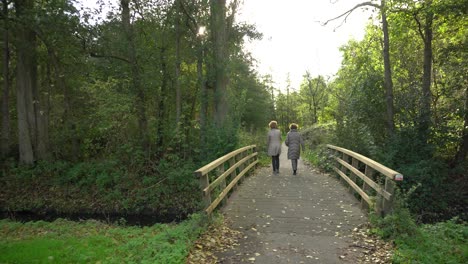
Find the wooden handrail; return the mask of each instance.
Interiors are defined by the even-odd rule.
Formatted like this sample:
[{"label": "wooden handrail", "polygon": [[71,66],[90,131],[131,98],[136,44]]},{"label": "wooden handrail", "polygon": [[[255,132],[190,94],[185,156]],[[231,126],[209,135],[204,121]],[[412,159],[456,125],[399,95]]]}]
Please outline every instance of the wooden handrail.
[{"label": "wooden handrail", "polygon": [[356,153],[347,149],[331,145],[327,145],[328,148],[336,150],[346,154],[357,159],[376,170],[380,172],[384,175],[390,178],[398,181],[403,180],[403,175],[377,162],[362,155],[358,153]]},{"label": "wooden handrail", "polygon": [[[227,195],[241,180],[258,162],[256,149],[256,145],[251,145],[236,150],[219,158],[197,170],[194,173],[197,178],[199,178],[201,188],[203,195],[203,200],[205,208],[205,212],[210,215],[222,201],[226,202]],[[211,196],[214,190],[219,190],[218,196],[212,201]],[[215,171],[215,176],[210,178],[210,172]],[[226,166],[228,167],[226,171]]]},{"label": "wooden handrail", "polygon": [[[389,213],[392,209],[395,185],[395,181],[403,181],[403,175],[373,160],[355,152],[339,147],[331,145],[327,145],[327,148],[334,151],[335,166],[333,166],[333,170],[344,180],[349,184],[351,189],[357,193],[362,198],[361,203],[362,206],[373,208],[377,213],[383,216]],[[379,179],[379,175],[384,176],[384,185],[374,182]],[[357,179],[362,180],[362,189],[359,185]],[[360,169],[360,163],[363,164],[364,173]],[[376,195],[375,196],[371,190],[375,191]]]}]

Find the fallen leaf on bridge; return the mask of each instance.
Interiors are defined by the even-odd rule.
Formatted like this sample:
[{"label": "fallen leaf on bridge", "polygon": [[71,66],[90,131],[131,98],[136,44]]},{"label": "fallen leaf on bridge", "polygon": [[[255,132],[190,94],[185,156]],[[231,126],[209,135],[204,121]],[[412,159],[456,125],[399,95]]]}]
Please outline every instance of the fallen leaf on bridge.
[{"label": "fallen leaf on bridge", "polygon": [[238,241],[242,235],[239,231],[233,230],[228,227],[227,220],[225,220],[219,224],[213,224],[195,243],[195,245],[192,249],[187,259],[187,264],[197,264],[201,263],[206,264],[213,264],[218,263],[218,259],[215,254],[215,252],[220,252],[225,251],[234,247],[238,245]]}]

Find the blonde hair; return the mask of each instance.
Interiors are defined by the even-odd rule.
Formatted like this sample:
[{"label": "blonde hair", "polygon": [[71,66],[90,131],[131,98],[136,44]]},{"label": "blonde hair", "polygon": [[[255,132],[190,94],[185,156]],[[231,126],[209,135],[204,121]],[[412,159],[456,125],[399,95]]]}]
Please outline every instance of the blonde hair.
[{"label": "blonde hair", "polygon": [[294,123],[292,123],[289,125],[289,129],[298,129],[299,128],[298,124]]},{"label": "blonde hair", "polygon": [[277,123],[278,122],[273,120],[269,123],[269,127],[272,128],[277,128],[278,127]]}]

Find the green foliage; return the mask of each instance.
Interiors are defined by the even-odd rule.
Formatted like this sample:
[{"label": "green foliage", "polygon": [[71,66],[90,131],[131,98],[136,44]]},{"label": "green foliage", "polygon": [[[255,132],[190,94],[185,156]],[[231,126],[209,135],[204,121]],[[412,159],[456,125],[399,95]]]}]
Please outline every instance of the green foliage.
[{"label": "green foliage", "polygon": [[306,150],[304,154],[304,158],[313,165],[313,166],[318,168],[325,172],[330,172],[332,171],[333,163],[332,155],[330,153],[326,145],[320,145],[316,147],[315,148]]},{"label": "green foliage", "polygon": [[468,227],[465,222],[460,223],[456,218],[446,222],[442,222],[435,224],[429,224],[421,226],[417,235],[412,236],[398,237],[395,241],[397,248],[393,258],[393,263],[420,263],[425,264],[440,263],[455,264],[468,262]]},{"label": "green foliage", "polygon": [[51,223],[41,222],[30,222],[23,224],[4,220],[0,221],[0,233],[2,237],[0,244],[0,262],[5,263],[120,263],[172,263],[176,264],[184,262],[193,243],[202,231],[206,229],[208,221],[200,215],[194,214],[187,220],[177,224],[166,225],[160,224],[149,227],[128,227],[109,225],[94,221],[74,222],[59,219]]},{"label": "green foliage", "polygon": [[314,166],[324,171],[331,171],[332,163],[332,159],[326,146],[330,140],[330,136],[332,133],[333,125],[331,122],[326,124],[321,124],[301,129],[301,133],[305,143],[306,147],[304,154],[304,158],[308,161]]},{"label": "green foliage", "polygon": [[403,194],[399,189],[396,189],[395,194],[395,198],[393,202],[393,207],[391,212],[383,218],[380,216],[375,214],[375,212],[371,212],[370,217],[371,222],[376,229],[372,230],[385,239],[392,239],[404,237],[413,236],[418,234],[418,229],[416,223],[411,214],[407,206],[408,202],[411,198],[411,196],[418,187],[415,187]]},{"label": "green foliage", "polygon": [[0,182],[7,187],[0,190],[1,197],[0,202],[2,208],[6,208],[11,211],[30,211],[38,213],[45,213],[52,211],[59,213],[106,213],[137,214],[143,212],[155,212],[164,218],[164,214],[174,214],[179,218],[198,209],[200,198],[197,181],[193,176],[193,172],[197,167],[191,162],[185,161],[175,156],[169,156],[154,167],[148,164],[130,168],[120,163],[116,160],[110,160],[76,163],[64,162],[40,163],[35,167],[12,167],[4,176],[0,178]]},{"label": "green foliage", "polygon": [[238,147],[241,147],[251,145],[256,145],[257,149],[259,162],[261,166],[267,166],[271,165],[271,157],[268,156],[266,147],[268,130],[265,128],[263,129],[258,129],[247,131],[242,129],[239,133],[239,143]]},{"label": "green foliage", "polygon": [[396,249],[393,256],[393,263],[425,263],[429,264],[436,263],[465,263],[468,259],[468,228],[465,222],[461,221],[456,217],[446,222],[441,222],[434,224],[417,225],[407,206],[411,204],[411,202],[421,185],[413,186],[408,192],[402,194],[397,188],[393,211],[383,218],[372,213],[370,219],[373,227],[371,232],[378,234],[381,238],[393,240],[396,245]]}]

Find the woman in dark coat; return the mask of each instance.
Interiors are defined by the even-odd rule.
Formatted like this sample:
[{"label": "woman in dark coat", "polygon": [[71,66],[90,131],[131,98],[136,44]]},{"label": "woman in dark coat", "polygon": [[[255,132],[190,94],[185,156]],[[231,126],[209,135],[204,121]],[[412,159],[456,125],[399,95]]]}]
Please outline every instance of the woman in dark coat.
[{"label": "woman in dark coat", "polygon": [[277,122],[272,120],[269,124],[270,130],[268,134],[267,149],[268,155],[272,157],[272,163],[273,173],[279,173],[279,156],[281,153],[281,133],[277,126]]},{"label": "woman in dark coat", "polygon": [[293,122],[290,126],[290,130],[287,135],[285,143],[288,148],[288,159],[290,159],[292,164],[293,174],[294,175],[296,175],[297,169],[297,161],[300,157],[301,147],[302,145],[302,151],[304,151],[305,147],[301,134],[297,131],[298,125],[294,123]]}]

